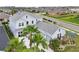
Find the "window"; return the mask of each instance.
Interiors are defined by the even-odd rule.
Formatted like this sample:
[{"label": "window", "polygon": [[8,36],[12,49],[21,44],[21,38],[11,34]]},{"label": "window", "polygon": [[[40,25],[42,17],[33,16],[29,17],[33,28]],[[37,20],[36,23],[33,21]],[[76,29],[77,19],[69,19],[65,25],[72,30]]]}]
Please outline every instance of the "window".
[{"label": "window", "polygon": [[21,37],[20,32],[18,32],[18,37]]},{"label": "window", "polygon": [[32,20],[32,25],[34,23]]},{"label": "window", "polygon": [[59,31],[60,33],[60,28]]},{"label": "window", "polygon": [[19,26],[21,26],[21,23],[19,23]]},{"label": "window", "polygon": [[22,35],[22,32],[21,33]]},{"label": "window", "polygon": [[18,34],[18,37],[20,37],[22,36]]},{"label": "window", "polygon": [[27,20],[26,24],[30,23],[28,22]]},{"label": "window", "polygon": [[17,33],[20,34],[20,32]]},{"label": "window", "polygon": [[24,25],[23,21],[22,23],[19,23],[19,26],[24,26]]},{"label": "window", "polygon": [[21,37],[22,32],[18,32],[18,37]]},{"label": "window", "polygon": [[8,21],[9,23],[9,20]]},{"label": "window", "polygon": [[27,16],[26,17],[27,19]]},{"label": "window", "polygon": [[59,33],[58,35],[57,33],[57,38],[60,39],[61,39],[61,33]]}]

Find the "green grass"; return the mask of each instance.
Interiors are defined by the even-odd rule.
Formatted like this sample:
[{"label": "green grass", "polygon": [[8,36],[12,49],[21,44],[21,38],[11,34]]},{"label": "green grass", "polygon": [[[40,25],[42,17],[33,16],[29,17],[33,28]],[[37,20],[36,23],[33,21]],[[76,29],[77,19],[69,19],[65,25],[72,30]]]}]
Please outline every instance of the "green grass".
[{"label": "green grass", "polygon": [[67,52],[79,52],[79,36],[77,36],[75,40],[76,44],[76,46],[74,47],[66,47],[64,51]]},{"label": "green grass", "polygon": [[60,16],[52,16],[55,18],[63,21],[70,22],[75,24],[79,24],[79,15],[64,15]]}]

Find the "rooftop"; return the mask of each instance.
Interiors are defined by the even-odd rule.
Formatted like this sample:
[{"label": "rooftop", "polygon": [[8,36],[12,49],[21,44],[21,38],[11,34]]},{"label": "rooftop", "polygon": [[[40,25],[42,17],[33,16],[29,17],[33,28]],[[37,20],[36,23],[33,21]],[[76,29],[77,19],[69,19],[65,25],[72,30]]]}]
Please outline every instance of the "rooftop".
[{"label": "rooftop", "polygon": [[0,19],[6,19],[4,18],[9,19],[9,15],[5,13],[1,12],[0,15]]},{"label": "rooftop", "polygon": [[17,21],[18,20],[22,17],[26,15],[29,15],[33,17],[39,19],[37,18],[41,18],[41,17],[34,15],[28,12],[22,11],[20,11],[18,12],[12,16],[11,17],[12,19]]},{"label": "rooftop", "polygon": [[50,34],[51,35],[59,28],[57,26],[53,24],[49,24],[44,22],[38,22],[36,25],[38,28],[39,29],[45,32]]}]

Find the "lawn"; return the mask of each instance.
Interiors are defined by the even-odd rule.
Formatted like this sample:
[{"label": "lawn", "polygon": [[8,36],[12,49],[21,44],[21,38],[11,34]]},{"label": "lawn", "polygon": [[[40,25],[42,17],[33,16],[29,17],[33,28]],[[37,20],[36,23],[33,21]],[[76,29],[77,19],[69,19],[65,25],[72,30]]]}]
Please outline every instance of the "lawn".
[{"label": "lawn", "polygon": [[76,46],[74,47],[66,47],[64,51],[67,52],[79,52],[79,36],[77,36],[75,40],[76,44]]},{"label": "lawn", "polygon": [[62,15],[60,16],[52,16],[55,18],[63,21],[70,22],[71,22],[75,24],[79,24],[79,15]]}]

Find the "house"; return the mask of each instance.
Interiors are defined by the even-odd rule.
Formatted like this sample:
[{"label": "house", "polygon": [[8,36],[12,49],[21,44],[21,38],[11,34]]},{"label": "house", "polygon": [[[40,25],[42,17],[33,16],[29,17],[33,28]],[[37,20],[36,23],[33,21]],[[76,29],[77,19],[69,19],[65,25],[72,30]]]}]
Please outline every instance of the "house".
[{"label": "house", "polygon": [[38,27],[38,29],[42,34],[48,41],[51,39],[59,38],[65,35],[65,30],[61,28],[60,28],[57,26],[53,24],[49,24],[42,21],[43,19],[42,18],[31,14],[32,13],[24,12],[19,12],[15,14],[9,18],[9,26],[11,30],[15,37],[21,37],[21,35],[23,28],[24,28],[28,25],[34,25]]},{"label": "house", "polygon": [[3,12],[1,12],[0,15],[0,21],[5,22],[7,22],[9,19],[10,15],[7,14]]},{"label": "house", "polygon": [[[38,29],[44,37],[44,38],[48,39],[46,40],[49,45],[49,41],[52,39],[59,38],[65,35],[65,30],[61,28],[60,28],[57,26],[53,24],[48,24],[50,23],[43,22],[43,18],[42,18],[38,16],[30,14],[32,13],[24,12],[19,12],[15,14],[9,18],[9,27],[11,31],[16,38],[19,38],[20,41],[22,38],[24,38],[25,47],[26,45],[28,49],[29,47],[30,49],[29,43],[30,45],[30,40],[26,37],[22,37],[21,35],[22,35],[23,28],[24,28],[28,25],[36,25],[34,26],[38,27]],[[41,47],[40,46],[40,48],[41,48]],[[50,49],[49,48],[49,50],[50,50]]]},{"label": "house", "polygon": [[59,27],[54,24],[50,24],[45,22],[39,22],[35,25],[39,28],[38,29],[47,40],[50,41],[52,39],[59,38],[60,40],[62,36],[63,37],[65,34],[65,30]]},{"label": "house", "polygon": [[43,18],[37,17],[27,12],[20,12],[19,10],[19,12],[15,14],[9,18],[9,26],[11,30],[11,31],[16,38],[19,37],[21,37],[22,32],[23,28],[24,28],[28,25],[34,25],[38,22],[43,20],[41,19]]}]

